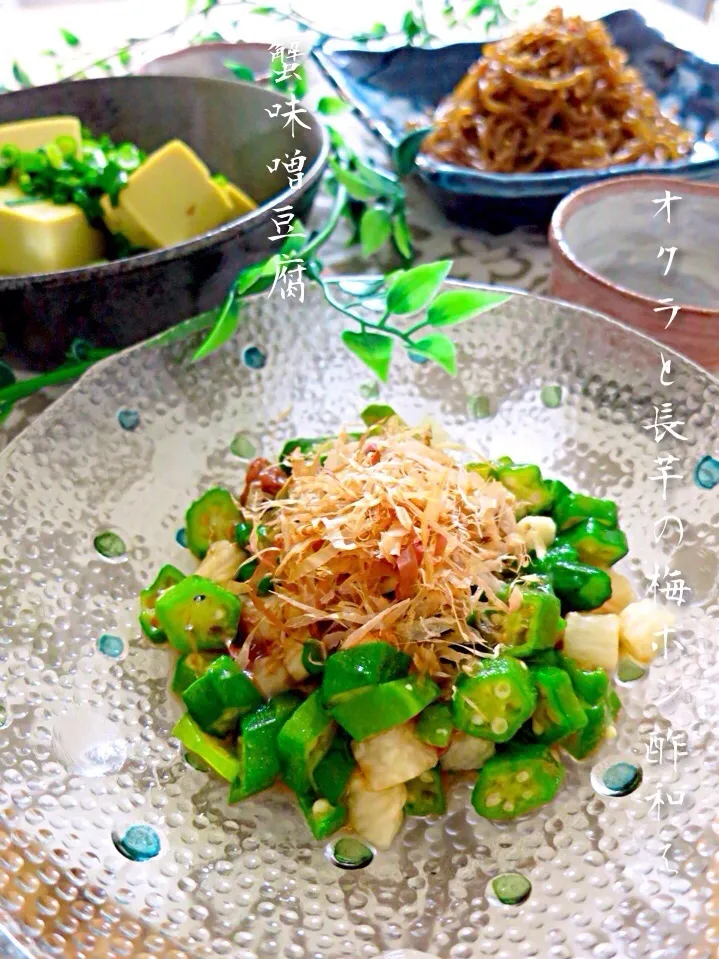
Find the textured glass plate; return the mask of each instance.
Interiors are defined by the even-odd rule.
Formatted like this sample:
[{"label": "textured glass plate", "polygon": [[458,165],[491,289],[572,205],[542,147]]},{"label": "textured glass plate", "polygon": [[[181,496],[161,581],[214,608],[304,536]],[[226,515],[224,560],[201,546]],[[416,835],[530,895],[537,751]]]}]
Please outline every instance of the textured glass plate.
[{"label": "textured glass plate", "polygon": [[[469,783],[456,786],[445,820],[409,820],[393,847],[360,872],[340,872],[307,833],[298,811],[284,794],[271,792],[229,808],[223,785],[188,765],[169,733],[179,705],[166,693],[172,655],[138,637],[135,594],[166,560],[190,570],[193,562],[175,539],[188,502],[209,484],[239,485],[244,462],[236,453],[274,455],[285,437],[325,432],[353,419],[371,394],[363,368],[338,342],[342,319],[309,291],[305,305],[256,299],[238,336],[207,361],[188,368],[176,362],[188,345],[139,347],[94,369],[0,456],[0,697],[6,721],[0,733],[0,917],[14,937],[35,956],[69,959],[252,957],[368,957],[401,947],[452,959],[538,957],[549,959],[708,958],[716,954],[712,893],[718,765],[717,660],[719,487],[701,490],[692,479],[696,462],[716,451],[719,387],[711,377],[672,353],[671,387],[660,387],[659,346],[601,317],[547,300],[519,294],[457,330],[459,376],[399,356],[381,396],[409,420],[433,413],[456,436],[489,453],[543,464],[548,474],[618,501],[633,551],[622,566],[643,594],[656,564],[679,570],[693,591],[680,612],[678,639],[645,677],[624,690],[619,735],[590,762],[573,765],[556,802],[521,821],[499,825],[477,818],[469,804]],[[642,786],[625,799],[601,796],[592,788],[592,768],[628,758],[643,768]],[[152,826],[161,839],[160,855],[146,863],[129,861],[112,842],[134,823]],[[507,871],[520,872],[532,881],[532,894],[522,906],[500,905],[489,893],[490,878]],[[686,735],[688,755],[660,765],[646,761],[651,731],[666,736],[670,728]],[[647,424],[663,401],[671,401],[688,441],[656,444]],[[658,449],[680,457],[674,471],[683,475],[665,505],[653,476]],[[686,524],[683,544],[653,543],[654,522],[670,511]],[[114,531],[126,545],[125,554],[105,557],[92,545],[99,533]],[[97,648],[105,633],[125,642],[117,659]],[[650,812],[658,788],[683,801]]]}]

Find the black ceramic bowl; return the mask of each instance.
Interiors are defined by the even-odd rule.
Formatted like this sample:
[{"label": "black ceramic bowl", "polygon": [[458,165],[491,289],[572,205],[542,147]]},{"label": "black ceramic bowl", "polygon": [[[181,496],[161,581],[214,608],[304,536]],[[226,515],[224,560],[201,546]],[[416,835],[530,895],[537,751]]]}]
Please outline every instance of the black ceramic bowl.
[{"label": "black ceramic bowl", "polygon": [[[278,99],[278,94],[255,85],[217,79],[162,76],[133,76],[62,83],[0,95],[0,122],[60,114],[75,114],[95,133],[107,133],[116,140],[131,140],[149,152],[176,137],[188,143],[214,172],[221,172],[248,192],[260,204],[256,210],[184,243],[113,262],[48,274],[0,277],[0,326],[7,350],[38,369],[61,361],[74,337],[83,337],[98,346],[125,347],[221,303],[236,272],[276,252],[276,244],[268,238],[277,231],[271,222],[273,208],[291,203],[297,216],[306,217],[327,160],[327,136],[321,123],[309,112],[300,117],[309,128],[295,125],[294,137],[281,116],[272,119],[267,112]],[[284,169],[271,174],[267,165],[299,148],[306,158],[304,183],[290,194]]]}]

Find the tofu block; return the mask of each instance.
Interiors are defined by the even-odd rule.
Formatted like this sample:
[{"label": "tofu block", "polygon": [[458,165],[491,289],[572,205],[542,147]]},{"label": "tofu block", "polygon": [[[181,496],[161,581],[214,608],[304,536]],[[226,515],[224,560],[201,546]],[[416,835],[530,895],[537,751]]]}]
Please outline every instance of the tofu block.
[{"label": "tofu block", "polygon": [[154,249],[156,245],[154,239],[130,216],[119,206],[113,207],[109,197],[105,195],[100,200],[104,220],[111,233],[121,233],[135,246],[147,249]]},{"label": "tofu block", "polygon": [[232,207],[232,218],[237,218],[257,208],[257,203],[233,183],[229,182],[221,186]]},{"label": "tofu block", "polygon": [[153,247],[166,247],[188,240],[233,218],[232,205],[221,187],[211,179],[208,168],[186,144],[174,139],[150,155],[142,165],[130,175],[128,183],[119,194],[119,208],[126,224],[151,238]]},{"label": "tofu block", "polygon": [[0,188],[0,274],[11,275],[52,272],[83,266],[96,261],[104,255],[104,240],[101,232],[91,228],[82,210],[73,204],[58,205],[46,200],[30,201],[15,184]]},{"label": "tofu block", "polygon": [[56,116],[50,117],[24,120],[0,125],[0,147],[9,144],[16,146],[23,151],[33,151],[54,141],[61,136],[70,136],[76,141],[78,153],[81,141],[81,123],[78,117],[70,116]]}]

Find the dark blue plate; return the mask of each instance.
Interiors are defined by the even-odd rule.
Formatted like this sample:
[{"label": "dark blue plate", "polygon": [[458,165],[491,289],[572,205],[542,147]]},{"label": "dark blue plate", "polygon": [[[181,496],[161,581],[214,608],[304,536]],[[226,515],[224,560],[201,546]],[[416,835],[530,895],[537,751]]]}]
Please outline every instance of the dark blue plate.
[{"label": "dark blue plate", "polygon": [[[716,56],[702,50],[702,25],[697,20],[696,31],[687,36],[685,13],[674,23],[671,9],[657,4],[657,14],[644,16],[633,10],[618,10],[602,18],[615,43],[627,51],[630,63],[640,71],[646,84],[656,93],[664,110],[672,114],[698,138],[692,154],[683,160],[659,164],[637,163],[601,168],[526,174],[486,173],[444,163],[419,155],[418,172],[442,208],[454,220],[498,232],[522,223],[546,223],[559,200],[574,189],[603,178],[634,173],[671,173],[702,180],[719,172],[719,149],[715,137],[719,132],[719,66]],[[426,125],[432,111],[481,54],[483,43],[461,43],[432,48],[408,47],[380,50],[336,40],[325,40],[313,52],[318,62],[345,97],[351,101],[371,129],[392,149],[408,131],[410,122]],[[670,41],[667,36],[681,37],[683,48]]]}]

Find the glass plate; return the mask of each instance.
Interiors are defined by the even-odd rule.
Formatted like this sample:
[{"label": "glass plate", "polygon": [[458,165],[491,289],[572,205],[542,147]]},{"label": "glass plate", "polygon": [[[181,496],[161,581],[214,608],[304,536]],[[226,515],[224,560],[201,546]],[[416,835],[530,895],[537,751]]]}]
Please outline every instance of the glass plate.
[{"label": "glass plate", "polygon": [[[549,959],[708,958],[717,954],[715,802],[719,785],[716,644],[719,595],[719,480],[708,456],[717,455],[719,384],[670,350],[672,387],[660,386],[660,346],[594,314],[544,299],[519,294],[457,329],[459,376],[398,356],[380,397],[411,421],[431,413],[455,436],[488,453],[531,462],[580,489],[617,499],[632,548],[621,566],[642,595],[655,572],[679,570],[691,591],[679,612],[678,630],[647,676],[625,686],[617,737],[587,762],[569,765],[567,782],[554,803],[516,822],[498,824],[477,818],[469,803],[469,781],[453,789],[446,819],[409,820],[390,851],[379,853],[364,871],[340,871],[307,832],[295,805],[278,790],[228,808],[223,785],[190,766],[168,733],[180,708],[167,691],[171,654],[139,637],[135,597],[164,561],[192,569],[191,557],[176,539],[189,501],[211,483],[238,487],[248,456],[276,453],[285,437],[325,432],[353,419],[375,391],[363,368],[339,343],[342,318],[309,290],[304,304],[256,298],[237,337],[202,364],[180,366],[188,344],[138,347],[98,366],[3,452],[0,499],[0,696],[4,726],[0,735],[0,917],[11,935],[34,956],[74,959],[229,957],[365,958],[404,948],[452,959],[538,957]],[[644,776],[638,789],[624,798],[601,795],[601,772],[620,760],[638,765]],[[523,905],[501,905],[490,891],[491,879],[510,870],[529,878],[533,890]],[[656,442],[648,425],[662,402],[671,402],[685,440]],[[159,855],[142,862],[125,858],[117,848],[132,826],[144,826],[145,855],[159,838]],[[663,502],[654,459],[670,451],[678,457],[667,503]],[[661,765],[650,747],[671,730],[687,744],[675,768],[668,745]],[[655,522],[668,513],[682,517],[685,535],[655,542]]]}]

